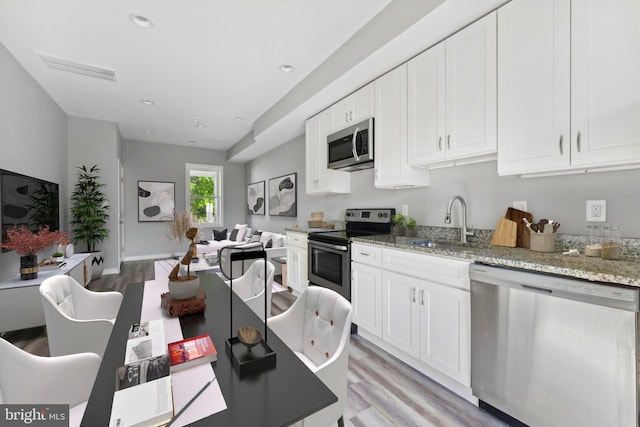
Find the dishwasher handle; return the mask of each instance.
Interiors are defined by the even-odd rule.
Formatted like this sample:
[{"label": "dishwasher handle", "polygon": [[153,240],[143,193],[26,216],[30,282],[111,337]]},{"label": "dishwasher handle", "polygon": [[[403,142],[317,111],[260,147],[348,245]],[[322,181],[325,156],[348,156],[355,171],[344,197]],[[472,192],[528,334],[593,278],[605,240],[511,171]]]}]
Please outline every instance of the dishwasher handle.
[{"label": "dishwasher handle", "polygon": [[520,284],[520,288],[524,290],[548,294],[552,294],[554,290],[524,284]]}]

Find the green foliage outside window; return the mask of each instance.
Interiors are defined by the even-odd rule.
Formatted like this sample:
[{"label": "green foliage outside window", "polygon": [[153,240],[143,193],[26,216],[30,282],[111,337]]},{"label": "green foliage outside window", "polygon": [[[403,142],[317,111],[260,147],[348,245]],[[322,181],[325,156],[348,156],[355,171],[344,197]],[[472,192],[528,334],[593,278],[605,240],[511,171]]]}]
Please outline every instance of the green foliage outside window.
[{"label": "green foliage outside window", "polygon": [[[215,215],[215,209],[216,205],[214,196],[215,194],[215,183],[213,177],[201,176],[190,176],[190,193],[191,197],[190,202],[190,210],[193,222],[202,223],[212,222]],[[208,221],[207,216],[207,205],[211,206],[213,216]]]}]

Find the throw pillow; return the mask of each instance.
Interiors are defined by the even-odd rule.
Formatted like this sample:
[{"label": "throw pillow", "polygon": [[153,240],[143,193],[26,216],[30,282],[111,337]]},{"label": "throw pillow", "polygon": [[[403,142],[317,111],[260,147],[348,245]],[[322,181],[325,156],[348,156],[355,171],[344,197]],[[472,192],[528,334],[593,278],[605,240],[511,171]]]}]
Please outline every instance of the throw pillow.
[{"label": "throw pillow", "polygon": [[272,239],[269,239],[266,243],[264,247],[266,248],[264,249],[271,248],[273,244],[272,242]]},{"label": "throw pillow", "polygon": [[266,245],[266,243],[270,240],[272,236],[272,232],[262,232],[260,239],[261,242]]},{"label": "throw pillow", "polygon": [[227,236],[227,228],[220,230],[213,230],[213,240],[218,241],[225,240]]},{"label": "throw pillow", "polygon": [[257,231],[254,231],[249,240],[249,243],[259,242],[261,237],[262,232],[259,230],[255,230]]},{"label": "throw pillow", "polygon": [[234,241],[236,241],[238,235],[239,229],[235,228],[231,231],[231,233],[229,239],[229,240]]},{"label": "throw pillow", "polygon": [[278,234],[274,234],[272,238],[273,240],[272,246],[275,248],[284,246],[284,238],[282,235]]}]

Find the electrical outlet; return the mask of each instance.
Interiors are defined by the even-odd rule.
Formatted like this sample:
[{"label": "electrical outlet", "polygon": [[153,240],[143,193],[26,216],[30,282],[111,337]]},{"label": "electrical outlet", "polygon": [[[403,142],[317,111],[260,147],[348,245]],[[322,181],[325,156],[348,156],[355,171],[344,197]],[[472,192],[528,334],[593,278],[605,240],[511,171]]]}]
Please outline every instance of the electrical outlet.
[{"label": "electrical outlet", "polygon": [[514,208],[523,211],[527,212],[527,201],[513,201],[512,205],[513,207]]},{"label": "electrical outlet", "polygon": [[408,205],[406,204],[402,204],[401,207],[401,211],[402,215],[407,216],[408,216]]},{"label": "electrical outlet", "polygon": [[586,221],[591,222],[606,222],[606,200],[587,200],[586,203]]}]

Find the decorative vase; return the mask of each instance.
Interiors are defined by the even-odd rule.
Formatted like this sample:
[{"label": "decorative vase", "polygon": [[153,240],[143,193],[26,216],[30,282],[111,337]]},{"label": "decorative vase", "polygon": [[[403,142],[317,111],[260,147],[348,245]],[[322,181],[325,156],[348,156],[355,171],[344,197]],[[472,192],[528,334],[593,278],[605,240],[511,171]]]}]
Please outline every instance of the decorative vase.
[{"label": "decorative vase", "polygon": [[104,267],[103,251],[96,251],[91,253],[91,279],[94,280],[100,278],[103,273]]},{"label": "decorative vase", "polygon": [[73,256],[74,254],[74,245],[70,243],[68,244],[67,244],[64,251],[59,251],[65,253],[65,257],[69,258]]},{"label": "decorative vase", "polygon": [[20,257],[20,276],[21,280],[29,280],[37,278],[38,267],[37,260],[37,255],[33,254],[29,254]]},{"label": "decorative vase", "polygon": [[169,280],[168,285],[169,291],[172,298],[180,300],[195,297],[199,288],[199,276],[189,276],[192,278],[188,280],[176,281]]}]

